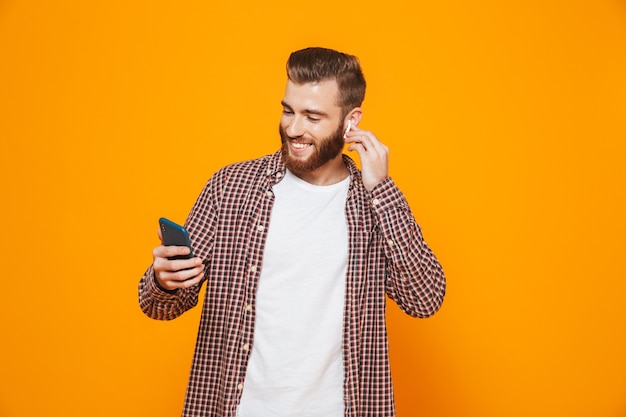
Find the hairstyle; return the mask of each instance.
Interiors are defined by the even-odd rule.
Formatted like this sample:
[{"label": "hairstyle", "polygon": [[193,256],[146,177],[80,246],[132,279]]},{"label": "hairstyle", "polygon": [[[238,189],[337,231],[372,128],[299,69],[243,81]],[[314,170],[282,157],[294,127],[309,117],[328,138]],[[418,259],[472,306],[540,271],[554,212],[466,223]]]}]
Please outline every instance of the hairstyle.
[{"label": "hairstyle", "polygon": [[286,65],[288,79],[295,83],[300,84],[336,79],[338,87],[337,103],[342,109],[344,118],[351,109],[361,106],[365,95],[366,83],[357,57],[330,49],[318,47],[311,47],[291,53]]}]

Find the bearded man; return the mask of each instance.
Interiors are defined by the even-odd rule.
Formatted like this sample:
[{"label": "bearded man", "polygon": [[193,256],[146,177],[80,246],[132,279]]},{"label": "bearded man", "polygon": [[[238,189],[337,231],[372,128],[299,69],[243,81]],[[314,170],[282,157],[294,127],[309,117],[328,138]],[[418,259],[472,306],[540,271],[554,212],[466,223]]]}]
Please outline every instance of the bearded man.
[{"label": "bearded man", "polygon": [[[393,390],[388,358],[385,308],[387,295],[408,315],[424,318],[436,313],[444,300],[446,281],[440,264],[426,243],[402,192],[388,175],[388,149],[373,133],[359,128],[366,83],[357,57],[326,48],[308,48],[292,53],[287,62],[287,80],[279,129],[282,148],[274,154],[226,166],[215,173],[200,194],[185,223],[195,252],[192,259],[170,259],[190,252],[188,247],[160,245],[153,250],[154,260],[139,283],[139,304],[147,316],[165,321],[176,318],[197,304],[200,287],[206,282],[206,292],[184,408],[182,416],[297,417],[395,416]],[[361,171],[343,151],[345,144],[360,157]]]}]

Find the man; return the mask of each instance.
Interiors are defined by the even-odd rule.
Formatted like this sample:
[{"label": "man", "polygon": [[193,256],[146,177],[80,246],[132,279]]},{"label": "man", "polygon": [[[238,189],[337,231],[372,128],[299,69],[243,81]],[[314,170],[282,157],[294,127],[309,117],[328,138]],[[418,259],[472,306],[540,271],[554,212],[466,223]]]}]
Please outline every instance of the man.
[{"label": "man", "polygon": [[[181,260],[167,260],[171,256],[189,254],[187,247],[159,246],[153,250],[154,261],[139,283],[140,308],[152,319],[171,320],[196,305],[201,285],[206,281],[206,293],[184,408],[183,416],[299,416],[395,416],[387,347],[385,311],[386,294],[411,316],[427,317],[438,311],[445,294],[445,279],[440,264],[424,241],[405,198],[388,174],[388,150],[372,132],[359,129],[366,84],[357,58],[330,49],[310,48],[292,53],[287,62],[287,80],[279,129],[282,145],[280,152],[254,160],[230,165],[216,172],[202,191],[186,222],[196,258]],[[345,144],[361,158],[361,172],[342,151]]]}]

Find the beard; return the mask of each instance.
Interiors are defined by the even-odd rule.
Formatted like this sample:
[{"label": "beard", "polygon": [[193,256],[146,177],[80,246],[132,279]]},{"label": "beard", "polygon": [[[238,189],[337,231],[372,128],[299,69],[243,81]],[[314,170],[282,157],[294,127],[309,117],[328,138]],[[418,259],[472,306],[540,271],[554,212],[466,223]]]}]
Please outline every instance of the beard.
[{"label": "beard", "polygon": [[281,139],[281,154],[282,160],[286,167],[294,174],[310,172],[316,170],[335,158],[342,153],[344,145],[343,130],[341,122],[336,131],[329,136],[318,141],[312,144],[313,152],[308,158],[304,159],[295,158],[290,154],[289,143],[290,139],[287,135],[283,128],[279,124],[279,131]]}]

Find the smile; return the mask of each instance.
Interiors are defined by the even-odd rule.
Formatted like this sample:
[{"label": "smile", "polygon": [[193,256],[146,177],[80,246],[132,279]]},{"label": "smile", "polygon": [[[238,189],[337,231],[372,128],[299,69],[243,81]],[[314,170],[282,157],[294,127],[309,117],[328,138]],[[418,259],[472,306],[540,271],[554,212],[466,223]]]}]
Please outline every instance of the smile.
[{"label": "smile", "polygon": [[292,151],[298,153],[303,152],[307,150],[313,146],[313,143],[299,142],[292,140],[288,143],[290,143],[290,147]]},{"label": "smile", "polygon": [[309,143],[295,142],[291,142],[292,147],[296,148],[297,149],[305,149],[313,145]]}]

